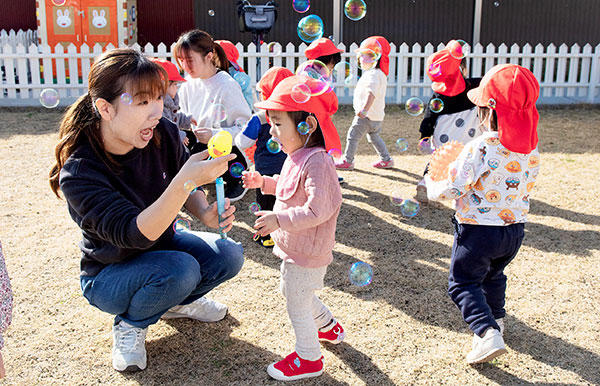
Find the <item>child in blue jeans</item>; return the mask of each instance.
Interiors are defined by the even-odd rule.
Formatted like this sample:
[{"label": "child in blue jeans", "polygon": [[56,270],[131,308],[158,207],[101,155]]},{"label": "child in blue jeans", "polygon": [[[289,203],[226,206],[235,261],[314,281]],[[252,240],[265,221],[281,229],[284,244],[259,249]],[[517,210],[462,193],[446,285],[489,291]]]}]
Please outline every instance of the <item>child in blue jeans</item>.
[{"label": "child in blue jeans", "polygon": [[504,329],[506,277],[503,269],[516,257],[524,236],[524,227],[529,209],[529,197],[539,171],[539,159],[537,129],[539,115],[535,106],[539,93],[539,85],[533,74],[526,68],[511,63],[494,66],[483,78],[479,87],[468,92],[468,97],[479,109],[479,119],[485,133],[466,144],[456,161],[449,165],[448,179],[435,182],[425,175],[429,200],[456,199],[456,213],[453,219],[455,232],[450,267],[448,293],[461,311],[463,318],[474,333],[472,348],[466,358],[469,364],[487,362],[506,352],[503,336]]}]

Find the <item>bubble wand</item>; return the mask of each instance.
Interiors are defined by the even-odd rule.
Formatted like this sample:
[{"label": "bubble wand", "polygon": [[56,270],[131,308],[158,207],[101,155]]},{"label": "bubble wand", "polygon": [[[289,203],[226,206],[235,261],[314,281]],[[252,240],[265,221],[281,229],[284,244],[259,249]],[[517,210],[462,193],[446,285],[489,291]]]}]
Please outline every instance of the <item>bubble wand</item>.
[{"label": "bubble wand", "polygon": [[[207,145],[209,154],[211,158],[215,158],[230,154],[232,147],[232,143],[233,139],[231,135],[228,131],[222,130],[210,138]],[[216,184],[216,192],[217,200],[218,218],[219,224],[223,220],[222,215],[225,210],[224,182],[222,177],[218,177],[215,182]],[[219,225],[219,232],[222,239],[227,239],[227,234],[223,230],[223,228]]]}]

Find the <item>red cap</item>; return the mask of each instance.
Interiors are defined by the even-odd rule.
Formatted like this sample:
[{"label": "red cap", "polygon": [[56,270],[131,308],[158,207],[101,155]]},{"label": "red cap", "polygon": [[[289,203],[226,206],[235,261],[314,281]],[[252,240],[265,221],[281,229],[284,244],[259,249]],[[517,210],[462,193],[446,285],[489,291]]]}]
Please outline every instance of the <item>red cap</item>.
[{"label": "red cap", "polygon": [[215,40],[215,43],[219,44],[223,49],[228,59],[232,64],[237,71],[244,72],[243,68],[236,62],[239,58],[239,52],[233,43],[227,40]]},{"label": "red cap", "polygon": [[380,36],[372,36],[362,41],[359,48],[354,51],[358,52],[364,49],[370,49],[376,52],[379,51],[379,47],[381,47],[381,56],[379,59],[380,69],[384,72],[386,76],[389,74],[389,55],[391,48],[388,41],[384,37]]},{"label": "red cap", "polygon": [[320,57],[325,56],[332,55],[336,53],[340,53],[344,51],[337,48],[331,40],[327,38],[321,38],[312,42],[307,48],[304,53],[308,60],[314,60]]},{"label": "red cap", "polygon": [[478,106],[491,108],[496,111],[499,141],[509,150],[519,153],[528,154],[538,145],[537,127],[539,115],[535,104],[539,96],[539,85],[537,79],[527,68],[514,64],[501,64],[493,67],[482,79],[479,87],[469,90],[467,94],[469,99]]},{"label": "red cap", "polygon": [[265,72],[258,83],[257,87],[260,91],[264,100],[268,99],[271,95],[274,89],[282,80],[286,78],[294,75],[289,69],[282,67],[278,66],[274,66]]},{"label": "red cap", "polygon": [[311,96],[307,102],[303,103],[299,103],[294,100],[291,95],[293,86],[302,83],[308,83],[315,80],[301,75],[295,75],[283,79],[275,88],[269,99],[255,104],[255,107],[266,110],[285,111],[303,111],[313,113],[316,117],[320,125],[325,142],[326,149],[341,149],[341,142],[336,128],[331,119],[331,115],[335,114],[338,108],[338,100],[335,92],[326,92],[317,96]]},{"label": "red cap", "polygon": [[173,81],[184,82],[186,81],[180,74],[178,69],[177,69],[176,65],[169,61],[161,59],[156,58],[152,58],[151,60],[156,63],[162,66],[165,70],[167,72],[169,81]]},{"label": "red cap", "polygon": [[429,77],[433,82],[431,86],[434,92],[450,97],[455,96],[463,92],[466,88],[464,79],[460,69],[461,60],[451,55],[450,49],[456,42],[452,39],[445,48],[429,56],[427,60],[427,73]]}]

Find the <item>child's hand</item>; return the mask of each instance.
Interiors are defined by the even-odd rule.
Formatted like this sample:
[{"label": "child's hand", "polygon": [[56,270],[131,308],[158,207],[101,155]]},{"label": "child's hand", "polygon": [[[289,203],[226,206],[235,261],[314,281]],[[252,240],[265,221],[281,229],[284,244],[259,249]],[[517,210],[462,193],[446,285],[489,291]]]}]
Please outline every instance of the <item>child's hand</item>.
[{"label": "child's hand", "polygon": [[186,137],[184,139],[183,137],[182,143],[187,147],[189,144],[189,139],[190,138]]},{"label": "child's hand", "polygon": [[264,183],[264,178],[259,172],[253,171],[245,171],[242,173],[242,177],[243,187],[246,188],[250,189],[257,188],[262,188]]},{"label": "child's hand", "polygon": [[275,213],[271,211],[259,211],[254,214],[260,216],[255,222],[253,228],[257,230],[260,236],[265,236],[270,234],[276,230],[280,228],[280,226],[278,222],[277,217]]},{"label": "child's hand", "polygon": [[212,136],[212,131],[210,128],[206,128],[202,127],[203,128],[195,128],[192,130],[199,142],[206,144],[207,144],[210,139]]}]

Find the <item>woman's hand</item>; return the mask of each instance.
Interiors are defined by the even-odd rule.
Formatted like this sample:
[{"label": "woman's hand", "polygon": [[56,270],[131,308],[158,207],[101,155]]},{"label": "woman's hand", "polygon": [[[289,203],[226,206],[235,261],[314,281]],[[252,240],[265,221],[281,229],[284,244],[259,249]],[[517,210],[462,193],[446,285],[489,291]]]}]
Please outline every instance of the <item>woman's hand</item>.
[{"label": "woman's hand", "polygon": [[254,214],[260,217],[255,221],[253,228],[257,230],[260,236],[265,236],[271,233],[280,228],[277,218],[275,213],[271,211],[259,211]]},{"label": "woman's hand", "polygon": [[209,140],[212,136],[212,130],[209,128],[203,127],[199,127],[201,128],[193,128],[192,130],[199,142],[206,144],[207,144]]},{"label": "woman's hand", "polygon": [[246,188],[250,189],[257,188],[262,188],[264,183],[264,178],[259,172],[253,171],[245,171],[242,173],[242,177],[243,187]]},{"label": "woman's hand", "polygon": [[186,162],[178,173],[177,177],[181,181],[182,187],[184,183],[190,180],[194,182],[197,187],[212,182],[228,170],[228,162],[234,159],[237,155],[231,154],[213,159],[207,161],[208,153],[206,149],[205,151],[192,155]]},{"label": "woman's hand", "polygon": [[222,220],[219,224],[218,219],[218,210],[216,202],[211,205],[207,207],[199,214],[199,218],[205,226],[215,229],[221,227],[225,233],[226,232],[230,231],[233,225],[233,222],[235,218],[234,213],[236,209],[235,206],[230,205],[230,201],[227,197],[225,200],[225,210],[222,215]]}]

